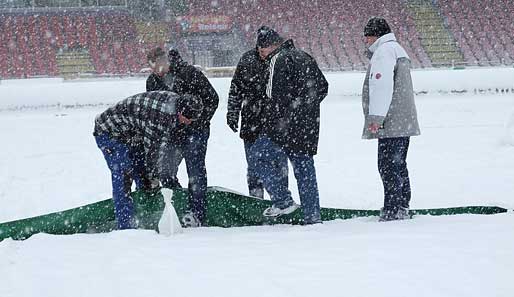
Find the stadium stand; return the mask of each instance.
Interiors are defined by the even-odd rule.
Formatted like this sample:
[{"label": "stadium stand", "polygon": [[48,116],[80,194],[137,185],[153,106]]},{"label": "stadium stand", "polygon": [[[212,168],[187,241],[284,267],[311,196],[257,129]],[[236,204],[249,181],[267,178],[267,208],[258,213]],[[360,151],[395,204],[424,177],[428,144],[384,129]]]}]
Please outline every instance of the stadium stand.
[{"label": "stadium stand", "polygon": [[5,78],[18,78],[42,76],[56,76],[71,73],[68,66],[63,72],[58,64],[58,56],[65,56],[66,64],[71,66],[76,59],[76,66],[88,64],[83,59],[89,59],[93,68],[75,67],[84,70],[79,72],[102,74],[125,74],[139,71],[146,63],[144,56],[145,51],[152,47],[164,44],[164,39],[159,42],[152,41],[147,44],[143,36],[140,40],[136,27],[136,21],[127,11],[119,10],[92,11],[74,10],[61,11],[39,12],[12,12],[0,14],[0,57],[2,61],[0,68],[0,75]]},{"label": "stadium stand", "polygon": [[315,56],[321,67],[328,70],[363,69],[367,62],[363,54],[362,29],[370,16],[383,16],[388,20],[393,30],[411,57],[414,67],[450,66],[455,64],[472,65],[512,65],[514,61],[514,22],[514,7],[511,0],[491,0],[475,1],[453,0],[415,0],[393,1],[381,0],[367,1],[353,0],[343,1],[299,0],[295,1],[281,0],[271,2],[264,0],[246,0],[241,1],[215,0],[209,1],[189,0],[189,15],[229,15],[234,21],[237,28],[245,37],[250,47],[254,42],[256,29],[265,24],[275,28],[285,36],[292,38],[298,46]]},{"label": "stadium stand", "polygon": [[250,44],[254,42],[255,32],[261,25],[266,24],[276,29],[285,36],[293,39],[298,46],[316,57],[321,67],[325,69],[336,70],[363,69],[367,62],[363,54],[364,50],[364,42],[362,36],[363,27],[370,16],[381,15],[388,19],[399,38],[412,58],[415,67],[430,67],[430,61],[426,53],[421,46],[411,17],[406,6],[396,1],[377,0],[371,5],[363,5],[362,1],[355,0],[347,1],[314,1],[300,0],[291,5],[291,1],[275,1],[272,6],[268,1],[261,0],[232,2],[227,0],[207,1],[191,0],[189,14],[227,14],[235,20],[237,26],[244,34]]},{"label": "stadium stand", "polygon": [[[228,16],[232,20],[234,32],[240,35],[249,48],[255,43],[255,31],[263,24],[273,27],[284,36],[293,39],[296,45],[314,56],[324,70],[363,70],[368,62],[363,54],[365,48],[361,30],[370,16],[383,16],[388,20],[397,37],[409,54],[415,68],[451,65],[456,62],[466,65],[512,65],[514,61],[514,7],[511,0],[488,0],[478,1],[450,0],[416,0],[402,1],[374,0],[371,4],[359,0],[337,1],[299,0],[295,1],[279,0],[271,2],[264,0],[244,0],[240,1],[218,0],[190,0],[184,16]],[[173,39],[175,45],[186,53],[189,45],[181,40],[178,25],[175,21],[148,22],[139,20],[135,14],[126,8],[97,8],[91,9],[71,8],[38,10],[31,9],[0,9],[0,77],[5,78],[18,78],[44,76],[64,76],[76,73],[89,73],[95,75],[127,74],[136,73],[146,66],[145,52],[156,46],[163,45]]]},{"label": "stadium stand", "polygon": [[443,20],[436,7],[431,2],[422,0],[411,0],[407,5],[414,20],[414,25],[419,34],[421,45],[426,52],[430,59],[432,66],[457,65],[462,64],[463,60],[463,56],[456,43],[451,33],[445,28]]},{"label": "stadium stand", "polygon": [[439,0],[436,5],[440,10],[448,27],[452,32],[466,60],[470,64],[487,65],[511,65],[514,61],[514,6],[512,0],[492,0],[468,1],[463,5],[464,1],[446,0]]}]

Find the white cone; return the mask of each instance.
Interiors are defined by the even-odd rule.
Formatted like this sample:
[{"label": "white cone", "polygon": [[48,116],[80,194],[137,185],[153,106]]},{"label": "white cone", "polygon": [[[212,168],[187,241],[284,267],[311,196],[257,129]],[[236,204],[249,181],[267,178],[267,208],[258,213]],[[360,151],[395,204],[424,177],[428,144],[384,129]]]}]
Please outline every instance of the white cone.
[{"label": "white cone", "polygon": [[171,202],[171,200],[173,193],[172,189],[162,188],[161,192],[163,196],[165,206],[164,207],[163,213],[159,221],[158,226],[159,233],[166,236],[169,236],[183,232],[182,227],[179,220],[175,210]]}]

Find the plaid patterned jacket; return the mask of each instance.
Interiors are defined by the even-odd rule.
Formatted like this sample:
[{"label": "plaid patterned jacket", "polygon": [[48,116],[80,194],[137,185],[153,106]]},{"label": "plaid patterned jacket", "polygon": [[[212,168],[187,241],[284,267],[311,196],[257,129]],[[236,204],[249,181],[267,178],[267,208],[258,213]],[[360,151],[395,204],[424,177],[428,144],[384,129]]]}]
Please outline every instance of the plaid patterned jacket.
[{"label": "plaid patterned jacket", "polygon": [[142,93],[124,99],[97,116],[95,122],[94,135],[108,134],[109,136],[130,146],[130,147],[143,146],[145,153],[145,164],[150,177],[157,177],[157,163],[159,150],[162,143],[168,140],[171,132],[176,126],[177,119],[176,112],[176,105],[179,95],[168,91],[155,91]]}]

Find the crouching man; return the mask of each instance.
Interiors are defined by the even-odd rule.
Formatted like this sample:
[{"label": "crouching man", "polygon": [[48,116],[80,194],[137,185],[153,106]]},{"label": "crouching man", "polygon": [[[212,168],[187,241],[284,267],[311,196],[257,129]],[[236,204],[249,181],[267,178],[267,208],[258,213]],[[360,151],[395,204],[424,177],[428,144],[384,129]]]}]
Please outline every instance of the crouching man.
[{"label": "crouching man", "polygon": [[157,189],[160,185],[158,177],[158,164],[159,151],[162,144],[167,141],[173,130],[183,118],[194,119],[196,115],[192,114],[191,110],[197,99],[191,96],[180,96],[172,92],[164,91],[157,91],[138,94],[124,99],[97,116],[95,120],[94,135],[98,146],[104,156],[112,176],[112,185],[115,214],[118,229],[128,229],[137,227],[134,217],[134,208],[130,195],[132,182],[135,181],[137,189],[150,190]]}]

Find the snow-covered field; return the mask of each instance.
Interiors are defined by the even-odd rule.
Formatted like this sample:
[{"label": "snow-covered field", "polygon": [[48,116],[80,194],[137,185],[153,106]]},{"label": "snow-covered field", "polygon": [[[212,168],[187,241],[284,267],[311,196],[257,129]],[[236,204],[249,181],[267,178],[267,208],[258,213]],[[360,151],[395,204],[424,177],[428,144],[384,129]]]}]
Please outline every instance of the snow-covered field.
[{"label": "snow-covered field", "polygon": [[[379,223],[373,218],[329,222],[321,226],[279,226],[229,229],[205,228],[190,230],[174,238],[164,238],[150,231],[128,231],[97,235],[53,236],[40,234],[24,242],[0,241],[0,296],[327,296],[511,296],[514,288],[511,278],[514,261],[514,214],[489,216],[420,217],[404,222]],[[55,79],[2,81],[0,85],[0,135],[1,139],[0,178],[0,222],[71,208],[110,197],[110,176],[105,162],[92,137],[93,118],[109,104],[144,89],[144,80],[135,79],[65,82]],[[514,88],[514,68],[452,71],[417,71],[413,74],[416,91],[429,93],[416,97],[423,136],[412,139],[408,159],[413,191],[412,208],[475,205],[495,205],[514,209],[514,93],[475,95],[478,89]],[[322,106],[320,147],[316,162],[322,206],[353,208],[380,208],[382,201],[382,189],[376,166],[376,142],[361,140],[362,118],[359,94],[364,73],[329,73],[330,93]],[[226,100],[230,79],[212,79],[220,95],[220,106],[213,120],[207,158],[208,183],[246,192],[245,165],[242,143],[225,124]],[[186,185],[185,168],[181,167],[179,178]],[[297,201],[296,183],[291,173],[292,190]],[[464,90],[468,92],[456,95],[447,93]]]}]

